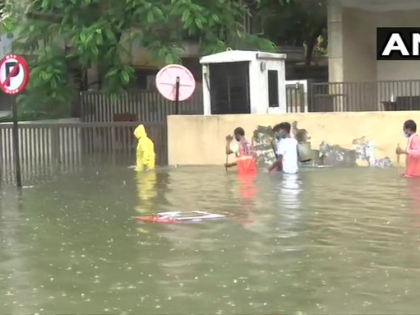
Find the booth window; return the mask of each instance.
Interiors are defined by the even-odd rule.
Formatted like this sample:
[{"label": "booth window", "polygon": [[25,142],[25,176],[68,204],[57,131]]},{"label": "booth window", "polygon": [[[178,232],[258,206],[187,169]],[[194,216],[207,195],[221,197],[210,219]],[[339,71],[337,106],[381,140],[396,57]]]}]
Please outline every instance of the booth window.
[{"label": "booth window", "polygon": [[268,89],[269,103],[269,107],[279,107],[279,97],[278,76],[278,71],[276,70],[268,70]]},{"label": "booth window", "polygon": [[210,64],[209,69],[211,86],[210,90],[211,104],[211,112],[213,115],[236,114],[251,114],[249,79],[249,62],[231,62],[227,63],[222,63]]}]

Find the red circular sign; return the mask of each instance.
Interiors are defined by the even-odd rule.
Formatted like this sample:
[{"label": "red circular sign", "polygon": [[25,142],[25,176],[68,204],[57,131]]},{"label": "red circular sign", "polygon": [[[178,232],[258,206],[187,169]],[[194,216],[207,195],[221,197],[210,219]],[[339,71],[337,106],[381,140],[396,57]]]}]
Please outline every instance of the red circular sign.
[{"label": "red circular sign", "polygon": [[11,54],[6,56],[0,63],[0,87],[5,93],[13,95],[19,94],[25,90],[28,84],[30,75],[29,66],[25,59],[20,56]]},{"label": "red circular sign", "polygon": [[156,86],[159,92],[167,99],[172,101],[176,101],[176,82],[178,76],[179,78],[179,101],[184,101],[188,99],[193,93],[195,89],[196,85],[195,79],[192,74],[188,69],[183,66],[174,64],[175,65],[169,65],[161,69],[158,73],[156,77]]}]

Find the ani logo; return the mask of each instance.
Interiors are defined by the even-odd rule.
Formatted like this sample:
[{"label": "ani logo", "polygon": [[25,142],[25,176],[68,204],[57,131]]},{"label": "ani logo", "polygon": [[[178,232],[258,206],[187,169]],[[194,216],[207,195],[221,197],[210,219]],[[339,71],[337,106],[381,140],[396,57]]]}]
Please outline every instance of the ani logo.
[{"label": "ani logo", "polygon": [[420,60],[420,28],[377,28],[377,60]]}]

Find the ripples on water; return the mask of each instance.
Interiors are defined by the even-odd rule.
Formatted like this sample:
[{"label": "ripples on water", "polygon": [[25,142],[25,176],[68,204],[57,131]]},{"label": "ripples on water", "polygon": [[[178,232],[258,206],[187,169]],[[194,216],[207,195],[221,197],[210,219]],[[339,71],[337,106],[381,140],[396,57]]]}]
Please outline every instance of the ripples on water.
[{"label": "ripples on water", "polygon": [[[1,314],[57,313],[102,314],[289,314],[299,311],[308,314],[416,314],[420,308],[418,297],[420,290],[420,183],[399,178],[394,170],[350,169],[307,169],[297,176],[283,177],[264,173],[255,178],[243,178],[219,168],[180,168],[141,175],[125,169],[91,171],[75,175],[67,175],[49,183],[39,184],[26,191],[20,204],[12,190],[3,188],[0,206],[0,310]],[[168,211],[191,211],[195,210],[223,213],[231,216],[224,221],[174,225],[142,224],[133,220],[132,216]]]}]

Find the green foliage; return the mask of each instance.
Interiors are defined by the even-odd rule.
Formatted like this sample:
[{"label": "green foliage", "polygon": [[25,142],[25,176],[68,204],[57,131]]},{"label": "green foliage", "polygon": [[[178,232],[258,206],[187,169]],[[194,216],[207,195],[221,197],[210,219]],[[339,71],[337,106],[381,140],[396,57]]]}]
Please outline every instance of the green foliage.
[{"label": "green foliage", "polygon": [[27,111],[44,112],[58,106],[68,106],[79,90],[87,88],[83,75],[89,69],[93,67],[98,70],[98,80],[103,88],[111,93],[122,93],[134,77],[134,70],[131,65],[131,49],[134,43],[145,48],[160,64],[179,63],[183,39],[185,35],[199,39],[203,55],[223,51],[229,47],[233,49],[256,49],[273,51],[275,48],[269,40],[246,34],[242,24],[243,17],[251,12],[244,0],[70,0],[30,0],[30,6],[24,10],[18,6],[19,0],[8,8],[10,15],[2,22],[6,31],[16,36],[14,52],[36,56],[30,62],[32,73],[28,90],[19,100],[21,109]]},{"label": "green foliage", "polygon": [[[306,63],[310,63],[312,55],[314,51],[321,51],[325,47],[327,43],[326,39],[327,19],[327,0],[277,0],[272,1],[266,0],[260,0],[265,2],[261,3],[261,13],[264,17],[265,23],[265,35],[277,45],[305,46],[306,50]],[[321,43],[324,47],[317,47],[320,37],[323,37]]]}]

